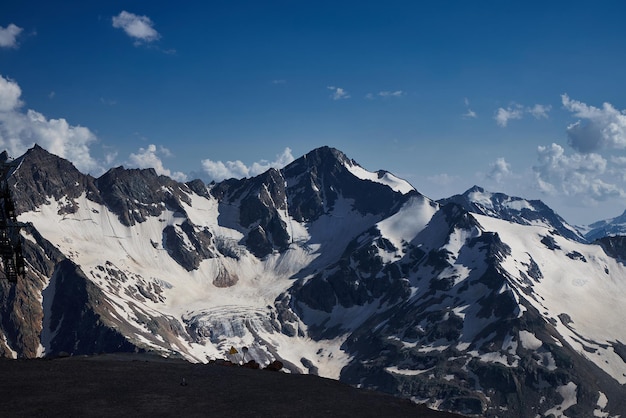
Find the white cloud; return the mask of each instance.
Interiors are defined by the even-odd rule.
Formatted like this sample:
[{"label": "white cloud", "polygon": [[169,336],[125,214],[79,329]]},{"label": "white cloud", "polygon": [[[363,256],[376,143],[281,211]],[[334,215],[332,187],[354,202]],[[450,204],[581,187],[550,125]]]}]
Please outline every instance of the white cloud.
[{"label": "white cloud", "polygon": [[273,163],[266,160],[262,160],[255,162],[249,167],[240,160],[223,162],[221,161],[213,161],[209,159],[202,160],[203,169],[209,180],[220,181],[225,179],[249,177],[258,175],[266,171],[272,167],[278,169],[282,168],[294,160],[291,149],[286,147],[281,154],[277,155]]},{"label": "white cloud", "polygon": [[405,95],[405,92],[401,91],[403,90],[398,90],[396,91],[380,91],[378,94],[378,96],[385,98],[394,97],[401,97]]},{"label": "white cloud", "polygon": [[586,153],[595,151],[605,148],[622,149],[626,148],[626,112],[617,110],[609,103],[604,103],[601,109],[593,106],[589,106],[582,102],[570,99],[566,93],[561,96],[563,105],[566,109],[574,114],[574,116],[581,119],[567,127],[567,133],[570,146],[580,152]]},{"label": "white cloud", "polygon": [[614,156],[612,157],[611,158],[611,162],[614,164],[621,166],[626,166],[626,157],[620,156],[621,157]]},{"label": "white cloud", "polygon": [[464,101],[467,111],[462,115],[463,119],[473,119],[477,118],[477,114],[470,108],[470,103],[468,99],[464,97]]},{"label": "white cloud", "polygon": [[330,97],[334,100],[347,99],[351,97],[343,88],[332,86],[328,86],[327,88],[333,92]]},{"label": "white cloud", "polygon": [[[394,91],[381,91],[375,94],[371,93],[367,93],[364,99],[373,100],[377,97],[376,96],[380,97],[384,99],[393,98],[398,98],[402,97],[406,95],[406,92],[405,92],[401,90],[398,90]],[[330,86],[329,89],[331,88]]]},{"label": "white cloud", "polygon": [[447,186],[455,183],[459,181],[459,177],[445,173],[442,173],[426,177],[428,181],[437,185],[442,186]]},{"label": "white cloud", "polygon": [[527,112],[537,119],[546,119],[548,118],[548,114],[551,109],[551,105],[546,105],[536,104],[531,108],[527,108]]},{"label": "white cloud", "polygon": [[0,47],[5,48],[17,48],[18,46],[17,42],[17,38],[23,29],[11,23],[6,28],[0,27]]},{"label": "white cloud", "polygon": [[111,166],[117,158],[118,154],[117,151],[106,152],[104,159],[105,157],[105,163],[107,166]]},{"label": "white cloud", "polygon": [[168,157],[172,155],[170,151],[166,148],[162,147],[157,148],[155,144],[151,144],[146,148],[140,148],[138,152],[130,154],[128,164],[130,167],[143,168],[141,169],[150,168],[154,168],[158,175],[164,175],[181,182],[187,180],[187,176],[181,172],[172,172],[164,167],[162,160],[158,154]]},{"label": "white cloud", "polygon": [[466,119],[472,119],[477,118],[477,114],[471,109],[468,108],[466,112],[461,116]]},{"label": "white cloud", "polygon": [[22,106],[22,102],[20,100],[21,93],[21,89],[18,84],[14,81],[10,79],[0,76],[0,112],[5,112],[12,111]]},{"label": "white cloud", "polygon": [[502,183],[503,179],[510,177],[512,173],[510,164],[506,162],[506,161],[502,156],[494,162],[490,164],[490,171],[486,174],[487,178],[494,180],[498,183]]},{"label": "white cloud", "polygon": [[499,108],[496,112],[494,118],[499,126],[503,127],[507,126],[509,120],[516,119],[521,119],[523,116],[523,108],[519,105],[511,105],[507,109]]},{"label": "white cloud", "polygon": [[100,97],[100,101],[103,105],[112,106],[116,105],[118,101],[110,99],[106,99],[102,97]]},{"label": "white cloud", "polygon": [[585,200],[600,201],[615,197],[621,197],[625,196],[623,189],[617,185],[607,169],[608,162],[601,155],[593,153],[584,154],[576,153],[568,156],[560,145],[554,143],[550,146],[538,146],[538,165],[533,167],[536,183],[541,191],[552,195],[579,196]]},{"label": "white cloud", "polygon": [[495,113],[494,118],[499,126],[506,127],[509,120],[518,120],[523,118],[526,113],[530,114],[537,119],[547,119],[552,105],[546,105],[536,104],[532,107],[527,107],[525,108],[518,104],[514,103],[505,109],[500,107]]},{"label": "white cloud", "polygon": [[143,43],[147,43],[155,41],[160,38],[160,34],[153,27],[154,24],[150,18],[146,16],[140,16],[123,10],[120,14],[112,18],[112,24],[114,28],[120,28],[124,30],[126,34],[135,40],[135,45],[139,45]]},{"label": "white cloud", "polygon": [[71,160],[80,171],[95,174],[101,173],[104,169],[90,154],[89,146],[97,141],[96,136],[86,127],[70,125],[64,118],[56,119],[48,119],[42,114],[34,110],[22,110],[21,89],[15,81],[0,76],[0,147],[7,150],[11,155],[16,156],[23,154],[26,150],[36,144],[59,156]]}]

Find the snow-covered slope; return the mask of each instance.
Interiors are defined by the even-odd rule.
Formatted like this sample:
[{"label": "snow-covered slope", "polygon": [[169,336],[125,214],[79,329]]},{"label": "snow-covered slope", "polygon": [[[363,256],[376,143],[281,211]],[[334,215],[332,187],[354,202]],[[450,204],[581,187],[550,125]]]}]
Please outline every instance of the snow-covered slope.
[{"label": "snow-covered slope", "polygon": [[145,350],[201,362],[220,357],[243,362],[243,354],[227,355],[231,346],[249,348],[247,356],[265,364],[279,358],[290,372],[317,374],[411,398],[437,408],[484,416],[609,416],[626,411],[626,328],[620,326],[621,301],[626,295],[626,269],[616,255],[621,243],[585,244],[567,224],[542,203],[472,189],[461,196],[435,202],[418,193],[411,185],[385,171],[369,172],[337,150],[326,147],[313,150],[281,170],[272,169],[260,176],[207,186],[198,181],[180,184],[151,170],[113,169],[97,179],[79,173],[70,163],[36,147],[25,153],[10,180],[20,220],[34,225],[23,233],[28,275],[13,287],[0,280],[0,352],[6,357]]},{"label": "snow-covered slope", "polygon": [[511,196],[501,193],[492,193],[478,186],[474,186],[461,195],[457,195],[441,200],[442,204],[452,202],[460,205],[470,212],[506,220],[524,225],[537,225],[552,228],[564,237],[581,242],[587,242],[581,233],[539,200],[527,200],[523,198]]}]

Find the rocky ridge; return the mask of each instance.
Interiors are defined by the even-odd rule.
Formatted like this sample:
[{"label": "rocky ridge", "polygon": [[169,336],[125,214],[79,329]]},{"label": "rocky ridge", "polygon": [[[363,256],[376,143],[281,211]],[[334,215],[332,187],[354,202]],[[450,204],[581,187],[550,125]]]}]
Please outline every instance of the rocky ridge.
[{"label": "rocky ridge", "polygon": [[546,205],[476,189],[436,203],[387,171],[369,172],[337,150],[327,147],[316,149],[280,170],[272,169],[257,177],[205,185],[198,181],[179,183],[152,171],[114,168],[97,179],[80,173],[70,163],[36,146],[19,159],[19,165],[9,180],[21,220],[34,223],[23,235],[28,274],[14,286],[0,280],[0,351],[4,357],[30,357],[129,351],[148,351],[201,363],[226,355],[229,346],[249,347],[249,355],[263,365],[279,358],[290,372],[320,374],[358,386],[386,391],[440,409],[484,416],[603,416],[625,412],[626,335],[614,314],[624,296],[626,274],[619,240],[590,245]]}]

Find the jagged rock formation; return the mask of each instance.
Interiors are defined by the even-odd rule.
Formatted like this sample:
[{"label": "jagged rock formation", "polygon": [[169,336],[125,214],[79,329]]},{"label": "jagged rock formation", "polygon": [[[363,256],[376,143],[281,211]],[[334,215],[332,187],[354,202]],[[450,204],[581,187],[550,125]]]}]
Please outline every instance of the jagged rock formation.
[{"label": "jagged rock formation", "polygon": [[24,155],[9,180],[21,220],[34,225],[23,233],[28,274],[14,286],[0,280],[0,354],[10,358],[125,351],[149,351],[199,362],[228,357],[235,362],[244,360],[228,353],[230,347],[249,347],[247,360],[253,358],[263,366],[277,359],[291,372],[318,374],[407,397],[437,408],[483,416],[608,416],[626,412],[626,333],[619,316],[626,290],[623,243],[615,237],[591,244],[543,203],[490,193],[476,186],[463,194],[434,203],[404,181],[385,171],[369,172],[337,150],[325,146],[312,151],[280,170],[272,169],[257,177],[206,185],[198,180],[182,184],[148,170],[111,169],[98,179],[79,173],[70,163],[36,146]]}]

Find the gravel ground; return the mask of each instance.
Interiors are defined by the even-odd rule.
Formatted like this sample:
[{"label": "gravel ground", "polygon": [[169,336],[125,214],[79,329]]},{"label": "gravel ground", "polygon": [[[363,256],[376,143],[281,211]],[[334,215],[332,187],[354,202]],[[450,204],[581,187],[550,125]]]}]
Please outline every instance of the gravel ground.
[{"label": "gravel ground", "polygon": [[169,360],[151,356],[114,354],[108,355],[52,359],[18,360],[0,359],[0,416],[5,417],[270,417],[406,417],[436,418],[459,417],[452,414],[437,412],[389,395],[354,388],[336,381],[309,375],[291,375],[286,373],[211,364],[194,364],[178,360]]}]

